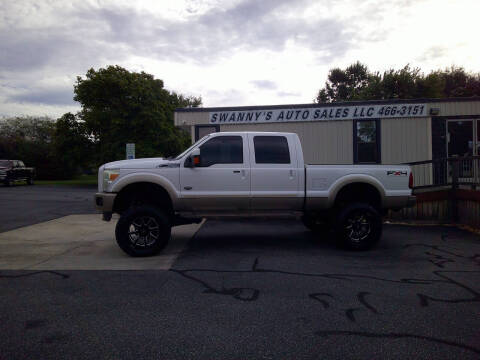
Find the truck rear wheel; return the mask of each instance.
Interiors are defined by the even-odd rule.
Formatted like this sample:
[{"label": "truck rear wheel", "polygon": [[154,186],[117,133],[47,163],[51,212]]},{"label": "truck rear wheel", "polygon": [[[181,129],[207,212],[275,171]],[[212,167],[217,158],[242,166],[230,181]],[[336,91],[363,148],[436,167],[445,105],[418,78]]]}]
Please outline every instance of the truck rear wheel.
[{"label": "truck rear wheel", "polygon": [[148,205],[143,205],[136,207],[131,207],[123,213],[117,223],[115,231],[116,240],[121,249],[131,256],[140,257],[152,256],[158,253],[165,247],[169,240],[171,235],[171,226],[170,221],[167,215],[156,207]]},{"label": "truck rear wheel", "polygon": [[341,209],[338,215],[335,228],[336,235],[340,245],[348,249],[355,250],[368,250],[378,243],[382,233],[382,217],[376,209],[370,205],[365,203],[352,203]]}]

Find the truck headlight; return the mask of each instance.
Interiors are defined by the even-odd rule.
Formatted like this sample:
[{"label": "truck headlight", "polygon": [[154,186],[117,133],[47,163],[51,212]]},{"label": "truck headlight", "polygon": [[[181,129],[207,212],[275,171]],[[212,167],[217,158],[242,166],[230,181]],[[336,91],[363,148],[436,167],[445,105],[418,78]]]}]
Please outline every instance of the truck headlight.
[{"label": "truck headlight", "polygon": [[103,185],[103,187],[104,191],[108,189],[108,185],[112,184],[118,177],[120,173],[120,171],[119,169],[116,169],[112,170],[104,170]]}]

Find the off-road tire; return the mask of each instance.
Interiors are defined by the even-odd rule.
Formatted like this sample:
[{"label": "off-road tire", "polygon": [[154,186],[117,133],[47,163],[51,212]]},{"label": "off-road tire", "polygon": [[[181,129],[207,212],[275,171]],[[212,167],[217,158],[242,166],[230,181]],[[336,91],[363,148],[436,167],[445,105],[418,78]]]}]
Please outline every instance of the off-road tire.
[{"label": "off-road tire", "polygon": [[336,219],[335,226],[335,232],[338,243],[341,247],[351,250],[366,250],[370,249],[377,244],[381,237],[382,233],[382,217],[376,209],[367,203],[353,203],[347,205],[340,210]]},{"label": "off-road tire", "polygon": [[136,257],[143,257],[155,255],[161,251],[167,244],[171,235],[171,223],[169,218],[162,210],[150,205],[142,205],[129,208],[123,213],[117,223],[115,231],[116,240],[121,249],[131,256]]}]

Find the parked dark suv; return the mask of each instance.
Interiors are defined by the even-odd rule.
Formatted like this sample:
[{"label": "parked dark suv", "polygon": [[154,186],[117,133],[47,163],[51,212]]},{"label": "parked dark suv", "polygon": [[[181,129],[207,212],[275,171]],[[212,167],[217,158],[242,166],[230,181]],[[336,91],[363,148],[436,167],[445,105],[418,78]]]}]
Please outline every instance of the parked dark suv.
[{"label": "parked dark suv", "polygon": [[10,186],[14,181],[25,180],[29,185],[33,185],[33,180],[35,176],[35,168],[27,168],[22,161],[18,160],[0,160],[0,181],[4,183],[6,186]]}]

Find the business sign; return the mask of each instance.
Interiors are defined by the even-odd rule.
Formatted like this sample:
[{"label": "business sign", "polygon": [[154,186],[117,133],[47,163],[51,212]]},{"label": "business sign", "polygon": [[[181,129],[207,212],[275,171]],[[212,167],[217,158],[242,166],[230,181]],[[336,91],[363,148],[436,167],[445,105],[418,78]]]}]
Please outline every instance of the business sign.
[{"label": "business sign", "polygon": [[286,122],[317,121],[340,120],[365,119],[386,118],[419,117],[427,117],[426,104],[396,104],[394,105],[368,105],[346,106],[313,107],[307,108],[292,108],[269,110],[265,110],[221,111],[209,113],[209,123],[214,124],[251,123]]},{"label": "business sign", "polygon": [[135,159],[135,143],[127,143],[126,146],[126,160]]}]

